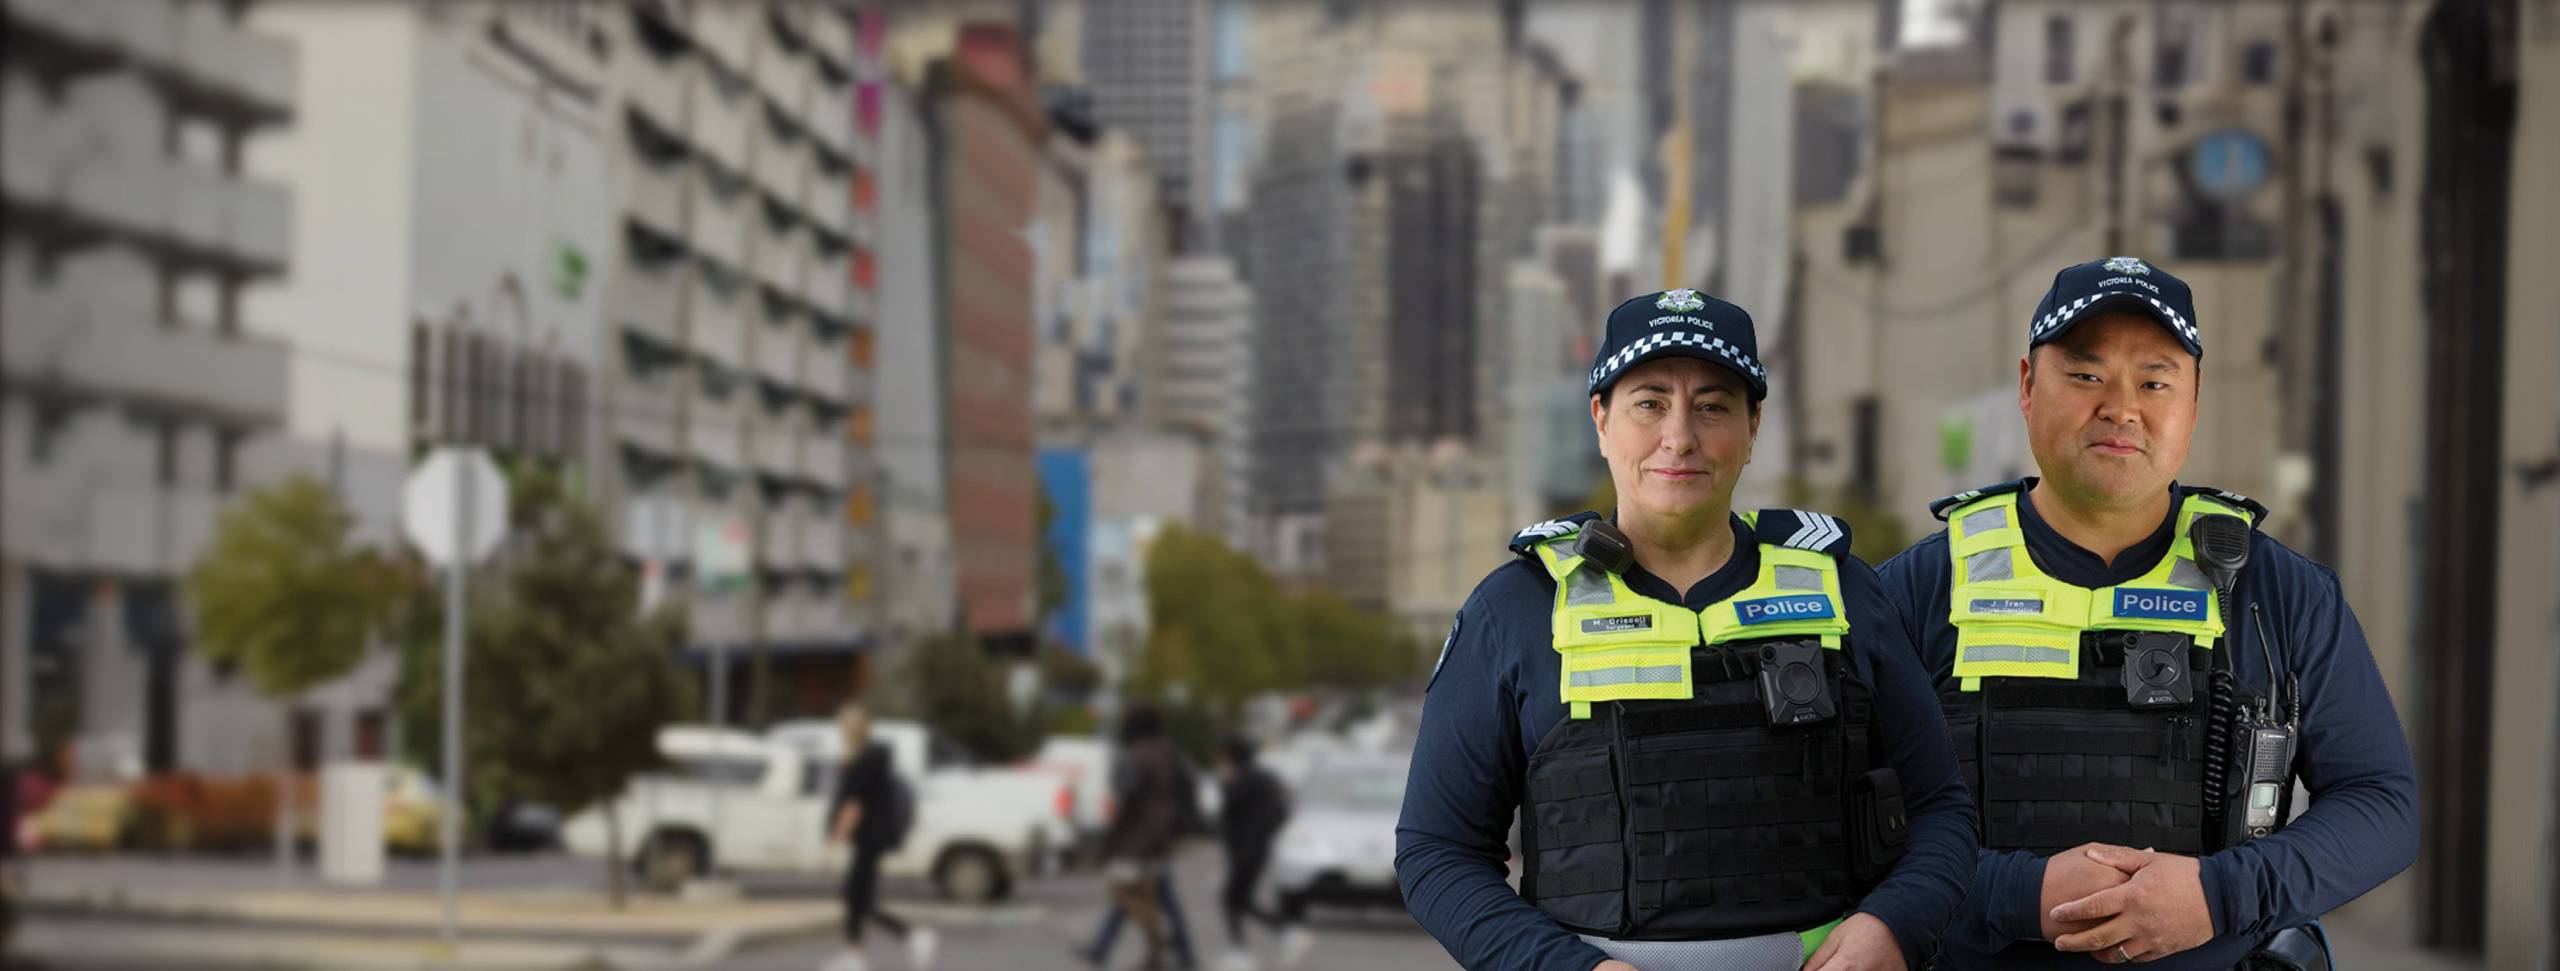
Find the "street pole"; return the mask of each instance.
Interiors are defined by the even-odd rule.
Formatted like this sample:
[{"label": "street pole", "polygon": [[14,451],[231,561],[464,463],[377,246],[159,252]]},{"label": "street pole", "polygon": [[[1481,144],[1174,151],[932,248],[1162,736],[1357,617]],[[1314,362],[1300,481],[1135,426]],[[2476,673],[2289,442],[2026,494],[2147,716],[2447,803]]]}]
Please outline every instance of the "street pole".
[{"label": "street pole", "polygon": [[465,590],[475,503],[476,477],[466,473],[458,476],[453,552],[448,564],[445,628],[443,715],[444,811],[440,820],[440,891],[442,899],[441,939],[448,948],[458,945],[458,877],[460,822],[464,776],[461,747]]}]

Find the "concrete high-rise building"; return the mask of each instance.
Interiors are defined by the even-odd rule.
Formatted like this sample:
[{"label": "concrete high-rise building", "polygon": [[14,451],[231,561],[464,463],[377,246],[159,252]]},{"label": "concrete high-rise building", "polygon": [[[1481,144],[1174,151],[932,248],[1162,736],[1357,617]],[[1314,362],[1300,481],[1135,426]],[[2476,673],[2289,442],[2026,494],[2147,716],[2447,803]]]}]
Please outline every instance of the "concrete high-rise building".
[{"label": "concrete high-rise building", "polygon": [[1040,149],[1048,128],[1030,90],[1020,37],[1008,26],[973,22],[962,27],[951,55],[930,69],[924,97],[939,146],[936,205],[945,289],[938,295],[946,336],[942,356],[945,387],[948,508],[967,512],[951,519],[955,581],[962,629],[1014,649],[1027,649],[1035,630],[1036,485],[1031,390],[1034,361],[1032,249],[1021,232],[1037,211]]},{"label": "concrete high-rise building", "polygon": [[876,8],[866,13],[861,64],[861,137],[866,143],[873,188],[858,195],[857,239],[867,235],[882,242],[872,266],[857,265],[856,287],[869,293],[877,315],[875,434],[880,461],[874,478],[883,547],[870,565],[890,649],[896,650],[929,636],[957,629],[959,617],[955,590],[949,474],[945,313],[940,274],[948,244],[937,215],[934,186],[941,155],[914,89],[898,79],[873,45],[883,16]]},{"label": "concrete high-rise building", "polygon": [[246,768],[219,761],[235,753],[271,767],[284,752],[280,718],[259,726],[203,726],[188,699],[247,691],[191,655],[179,579],[208,543],[220,508],[243,481],[248,440],[284,426],[290,393],[290,352],[246,313],[244,293],[285,273],[293,252],[294,201],[287,187],[250,174],[243,157],[253,143],[296,117],[297,48],[242,21],[247,4],[134,3],[110,6],[52,0],[11,0],[0,68],[0,144],[0,317],[5,317],[5,393],[0,393],[0,491],[7,495],[0,576],[0,755],[19,756],[75,738],[91,769]]},{"label": "concrete high-rise building", "polygon": [[[868,421],[869,374],[856,363],[872,339],[874,304],[855,292],[855,280],[877,253],[855,253],[852,210],[861,180],[855,168],[854,13],[842,4],[634,4],[610,9],[622,246],[614,258],[613,339],[602,367],[616,446],[601,482],[623,513],[625,550],[667,571],[688,599],[697,648],[766,646],[826,670],[866,642],[874,619],[871,592],[851,571],[877,543],[866,490],[872,458],[853,444]],[[814,672],[794,679],[790,698],[730,677],[732,695],[766,698],[766,712],[823,710],[840,700],[841,686]]]},{"label": "concrete high-rise building", "polygon": [[1253,293],[1238,277],[1232,260],[1220,254],[1178,257],[1167,268],[1161,336],[1146,346],[1148,376],[1141,386],[1140,413],[1147,425],[1193,436],[1211,458],[1203,465],[1201,526],[1224,537],[1231,547],[1246,549],[1247,489],[1251,467],[1249,435],[1253,393]]},{"label": "concrete high-rise building", "polygon": [[1210,107],[1211,3],[1207,0],[1083,0],[1080,27],[1082,79],[1092,98],[1095,120],[1104,128],[1128,132],[1137,140],[1156,173],[1165,205],[1176,213],[1175,224],[1185,235],[1200,231],[1214,211],[1211,192]]}]

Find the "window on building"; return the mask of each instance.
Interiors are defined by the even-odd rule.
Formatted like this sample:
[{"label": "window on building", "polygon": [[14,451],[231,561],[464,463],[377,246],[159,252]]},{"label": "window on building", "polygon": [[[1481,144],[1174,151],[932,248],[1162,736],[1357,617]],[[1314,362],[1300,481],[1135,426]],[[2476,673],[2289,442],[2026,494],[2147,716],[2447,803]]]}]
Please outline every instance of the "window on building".
[{"label": "window on building", "polygon": [[2247,45],[2243,53],[2242,75],[2248,84],[2261,86],[2274,83],[2277,69],[2277,47],[2271,40],[2257,40]]},{"label": "window on building", "polygon": [[2161,24],[2161,34],[2156,48],[2153,74],[2156,85],[2164,89],[2181,87],[2189,83],[2192,30],[2184,20],[2170,19]]},{"label": "window on building", "polygon": [[235,429],[224,428],[216,432],[214,464],[214,486],[218,494],[228,494],[236,488],[238,465],[238,454],[245,440],[245,432]]},{"label": "window on building", "polygon": [[428,428],[431,418],[431,361],[434,349],[434,341],[429,327],[421,320],[412,323],[408,375],[410,387],[409,404],[410,423],[413,430],[423,431]]},{"label": "window on building", "polygon": [[2052,16],[2046,21],[2045,74],[2047,82],[2053,84],[2069,84],[2073,81],[2075,59],[2073,22],[2066,16]]},{"label": "window on building", "polygon": [[583,453],[588,406],[587,399],[587,375],[582,367],[572,363],[561,367],[559,390],[560,448],[562,455],[575,462]]},{"label": "window on building", "polygon": [[464,402],[467,396],[467,358],[464,334],[457,328],[446,328],[443,335],[444,349],[437,372],[441,396],[441,414],[435,437],[440,440],[450,442],[463,440],[464,419]]},{"label": "window on building", "polygon": [[33,465],[40,467],[50,464],[70,421],[72,409],[63,401],[40,398],[35,402],[32,433],[28,436],[29,458]]},{"label": "window on building", "polygon": [[156,446],[156,480],[163,486],[175,486],[178,479],[178,454],[179,428],[175,421],[164,419],[149,419]]}]

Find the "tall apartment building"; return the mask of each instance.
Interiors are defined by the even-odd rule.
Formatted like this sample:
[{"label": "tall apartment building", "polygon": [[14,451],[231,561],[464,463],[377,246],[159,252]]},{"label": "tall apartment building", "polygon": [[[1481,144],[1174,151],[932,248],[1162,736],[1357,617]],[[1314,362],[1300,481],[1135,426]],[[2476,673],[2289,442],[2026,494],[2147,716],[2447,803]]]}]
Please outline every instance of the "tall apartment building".
[{"label": "tall apartment building", "polygon": [[1104,128],[1126,132],[1136,139],[1159,181],[1161,196],[1186,240],[1202,232],[1213,213],[1210,179],[1210,66],[1211,6],[1209,0],[1083,0],[1079,28],[1082,79],[1093,101],[1095,120]]},{"label": "tall apartment building", "polygon": [[869,376],[856,362],[869,342],[876,305],[853,286],[870,253],[855,254],[855,18],[839,4],[642,2],[610,9],[619,53],[614,72],[622,244],[612,266],[614,339],[603,381],[614,411],[612,489],[624,514],[626,551],[660,563],[688,593],[696,647],[758,647],[816,665],[766,710],[825,710],[842,690],[822,674],[863,643],[873,618],[852,566],[876,545],[865,490],[875,466],[854,443],[867,419]]},{"label": "tall apartment building", "polygon": [[950,55],[929,69],[924,96],[938,148],[935,209],[944,285],[940,293],[947,491],[960,627],[1001,648],[1027,650],[1034,635],[1037,485],[1032,394],[1035,348],[1032,293],[1036,265],[1022,230],[1037,212],[1040,153],[1048,128],[1030,89],[1021,37],[1011,27],[975,21],[961,27]]},{"label": "tall apartment building", "polygon": [[243,294],[288,269],[295,205],[288,188],[244,173],[244,151],[295,118],[296,48],[243,24],[244,4],[9,0],[0,75],[0,341],[0,481],[7,498],[0,556],[0,752],[16,757],[72,740],[94,768],[242,768],[219,760],[253,750],[269,766],[283,750],[279,723],[199,725],[200,710],[181,699],[246,692],[189,654],[179,578],[206,546],[222,503],[243,480],[245,444],[285,423],[289,352],[244,315]]}]

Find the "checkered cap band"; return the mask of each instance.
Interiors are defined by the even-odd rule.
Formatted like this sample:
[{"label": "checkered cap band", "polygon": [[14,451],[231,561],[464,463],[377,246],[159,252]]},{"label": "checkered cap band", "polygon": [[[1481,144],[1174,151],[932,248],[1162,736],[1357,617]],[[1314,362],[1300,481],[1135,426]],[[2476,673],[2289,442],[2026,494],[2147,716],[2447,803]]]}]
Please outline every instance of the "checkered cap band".
[{"label": "checkered cap band", "polygon": [[2149,303],[2182,339],[2190,345],[2201,346],[2201,340],[2196,326],[2160,299],[2141,294],[2120,290],[2081,297],[2038,319],[2031,330],[2030,344],[2043,341],[2053,332],[2088,307],[2104,299],[2119,296],[2135,297]]},{"label": "checkered cap band", "polygon": [[1587,390],[1596,391],[1603,381],[1645,355],[1666,346],[1684,345],[1711,351],[1757,382],[1765,382],[1765,369],[1735,346],[1720,338],[1689,331],[1664,331],[1649,335],[1631,343],[1609,357],[1592,371],[1587,386]]}]

